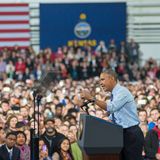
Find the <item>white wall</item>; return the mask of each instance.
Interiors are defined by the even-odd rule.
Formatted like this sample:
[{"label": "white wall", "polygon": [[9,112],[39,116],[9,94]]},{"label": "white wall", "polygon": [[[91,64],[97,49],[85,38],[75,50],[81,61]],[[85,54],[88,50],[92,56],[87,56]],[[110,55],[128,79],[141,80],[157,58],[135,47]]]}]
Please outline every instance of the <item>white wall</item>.
[{"label": "white wall", "polygon": [[142,60],[143,58],[145,60],[151,57],[158,60],[158,61],[160,65],[160,44],[156,43],[158,44],[149,44],[147,43],[143,44],[144,43],[140,44],[140,49],[143,54]]}]

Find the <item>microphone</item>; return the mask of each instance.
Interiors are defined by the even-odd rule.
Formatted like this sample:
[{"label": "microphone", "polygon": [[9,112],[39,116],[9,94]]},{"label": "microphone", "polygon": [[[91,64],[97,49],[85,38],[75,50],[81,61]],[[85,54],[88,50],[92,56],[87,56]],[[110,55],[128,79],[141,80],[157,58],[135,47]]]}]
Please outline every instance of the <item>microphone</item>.
[{"label": "microphone", "polygon": [[80,107],[82,108],[88,106],[89,103],[92,103],[89,101],[87,101],[83,103]]},{"label": "microphone", "polygon": [[87,112],[88,116],[89,115],[88,108],[89,110],[88,104],[93,102],[91,101],[87,101],[83,103],[80,107],[83,111]]}]

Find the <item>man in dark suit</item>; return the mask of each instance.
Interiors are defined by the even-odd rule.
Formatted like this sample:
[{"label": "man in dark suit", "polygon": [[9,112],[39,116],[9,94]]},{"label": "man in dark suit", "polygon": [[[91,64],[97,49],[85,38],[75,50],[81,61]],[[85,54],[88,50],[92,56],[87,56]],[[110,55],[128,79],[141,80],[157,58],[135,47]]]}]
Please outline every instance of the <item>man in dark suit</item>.
[{"label": "man in dark suit", "polygon": [[6,140],[5,144],[0,147],[0,160],[20,160],[20,150],[16,147],[15,146],[17,137],[15,133],[16,132],[9,132],[9,134],[8,132],[6,136]]}]

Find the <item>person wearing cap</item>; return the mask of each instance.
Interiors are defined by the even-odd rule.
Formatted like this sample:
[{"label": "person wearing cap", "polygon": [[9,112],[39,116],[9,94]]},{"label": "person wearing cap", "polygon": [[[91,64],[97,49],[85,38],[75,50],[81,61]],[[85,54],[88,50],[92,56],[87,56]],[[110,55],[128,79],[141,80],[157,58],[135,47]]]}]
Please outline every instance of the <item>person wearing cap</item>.
[{"label": "person wearing cap", "polygon": [[49,157],[52,157],[53,153],[56,152],[57,148],[57,145],[60,140],[64,137],[65,137],[64,135],[56,131],[55,126],[55,121],[52,117],[52,119],[49,119],[45,120],[45,130],[44,134],[42,134],[40,138],[44,141],[47,146],[49,155]]}]

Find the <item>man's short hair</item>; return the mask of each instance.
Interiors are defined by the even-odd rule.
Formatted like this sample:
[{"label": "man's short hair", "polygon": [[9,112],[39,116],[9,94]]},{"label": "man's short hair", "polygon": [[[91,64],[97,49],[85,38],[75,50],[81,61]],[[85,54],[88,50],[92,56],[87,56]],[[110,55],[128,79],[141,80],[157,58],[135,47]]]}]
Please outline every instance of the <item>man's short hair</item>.
[{"label": "man's short hair", "polygon": [[55,108],[55,109],[59,108],[63,108],[63,104],[60,103],[56,105]]},{"label": "man's short hair", "polygon": [[51,122],[55,123],[55,119],[53,118],[49,118],[45,120],[44,123],[46,126],[47,122],[51,121]]},{"label": "man's short hair", "polygon": [[145,112],[147,116],[147,111],[144,109],[139,109],[138,112],[138,116],[140,112]]},{"label": "man's short hair", "polygon": [[7,138],[11,135],[14,135],[16,138],[17,136],[16,132],[9,132],[6,134],[6,138]]},{"label": "man's short hair", "polygon": [[116,72],[112,69],[111,68],[109,69],[105,69],[100,73],[104,73],[110,75],[110,76],[114,77],[114,78],[117,82],[117,76]]},{"label": "man's short hair", "polygon": [[9,101],[7,99],[3,99],[1,103],[1,104],[5,103],[9,104]]},{"label": "man's short hair", "polygon": [[159,112],[159,110],[156,106],[155,108],[152,108],[150,112],[151,114],[151,112],[156,110],[157,111]]}]

